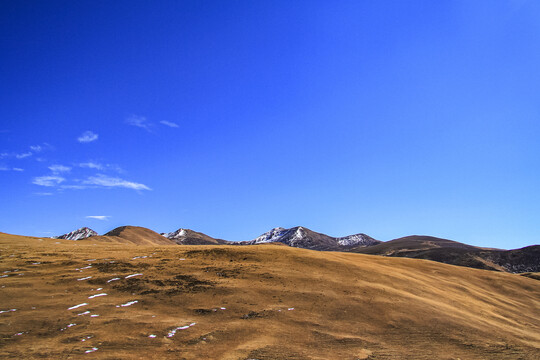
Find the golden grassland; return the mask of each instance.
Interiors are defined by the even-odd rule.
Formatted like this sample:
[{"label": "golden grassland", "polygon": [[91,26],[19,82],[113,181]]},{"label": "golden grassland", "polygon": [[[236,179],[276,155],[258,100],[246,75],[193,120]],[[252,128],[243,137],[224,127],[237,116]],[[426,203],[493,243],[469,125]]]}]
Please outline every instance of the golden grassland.
[{"label": "golden grassland", "polygon": [[249,246],[200,246],[115,244],[111,239],[74,241],[25,237],[0,233],[0,341],[0,358],[37,359],[97,358],[106,359],[470,359],[540,359],[540,281],[512,274],[453,266],[429,261],[334,252],[321,252],[271,245]]}]

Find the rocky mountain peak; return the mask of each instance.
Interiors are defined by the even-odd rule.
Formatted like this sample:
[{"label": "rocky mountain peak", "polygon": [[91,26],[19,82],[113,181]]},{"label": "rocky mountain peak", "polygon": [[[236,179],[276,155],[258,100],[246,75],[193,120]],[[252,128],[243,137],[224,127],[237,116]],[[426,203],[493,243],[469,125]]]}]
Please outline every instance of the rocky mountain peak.
[{"label": "rocky mountain peak", "polygon": [[83,227],[68,233],[58,236],[52,237],[58,239],[75,240],[79,240],[98,235],[98,233],[91,229],[87,227]]},{"label": "rocky mountain peak", "polygon": [[283,243],[293,247],[321,250],[343,250],[349,247],[356,246],[372,246],[381,242],[363,234],[356,234],[338,238],[315,232],[302,226],[299,226],[287,229],[280,227],[276,227],[254,239],[250,241],[240,243],[250,245],[277,242]]}]

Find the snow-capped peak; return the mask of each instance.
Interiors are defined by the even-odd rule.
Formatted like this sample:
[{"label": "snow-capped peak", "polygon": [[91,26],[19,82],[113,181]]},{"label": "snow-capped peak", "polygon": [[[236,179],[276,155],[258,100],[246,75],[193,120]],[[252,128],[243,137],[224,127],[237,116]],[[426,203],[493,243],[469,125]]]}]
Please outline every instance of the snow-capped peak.
[{"label": "snow-capped peak", "polygon": [[265,243],[280,241],[278,240],[289,230],[281,227],[276,227],[258,237],[251,241],[249,242],[254,244]]},{"label": "snow-capped peak", "polygon": [[360,233],[361,234],[356,234],[343,237],[337,238],[336,239],[339,245],[343,246],[372,245],[373,245],[379,242],[370,237],[364,234]]},{"label": "snow-capped peak", "polygon": [[317,233],[301,226],[291,228],[287,229],[280,227],[275,228],[250,241],[244,242],[242,244],[258,244],[276,242],[280,242],[288,245],[294,247],[322,250],[338,250],[347,247],[376,245],[378,241],[364,234],[356,234],[338,238],[329,236],[321,233]]},{"label": "snow-capped peak", "polygon": [[75,240],[79,240],[87,238],[91,236],[96,236],[99,234],[98,233],[91,229],[87,227],[83,227],[81,228],[66,234],[54,237],[52,237],[58,239]]},{"label": "snow-capped peak", "polygon": [[301,241],[305,239],[306,235],[303,227],[298,227],[294,233],[294,235],[290,238],[289,242],[290,246],[297,246]]},{"label": "snow-capped peak", "polygon": [[160,234],[170,239],[177,239],[181,238],[186,237],[187,233],[186,229],[181,228],[173,232],[165,233]]},{"label": "snow-capped peak", "polygon": [[294,236],[293,236],[292,240],[297,240],[302,239],[305,235],[305,234],[302,227],[298,227],[295,232]]}]

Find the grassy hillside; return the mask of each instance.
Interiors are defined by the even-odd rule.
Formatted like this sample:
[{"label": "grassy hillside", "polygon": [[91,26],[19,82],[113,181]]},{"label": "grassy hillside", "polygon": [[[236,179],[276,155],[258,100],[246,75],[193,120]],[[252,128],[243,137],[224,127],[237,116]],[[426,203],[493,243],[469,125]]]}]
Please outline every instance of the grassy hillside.
[{"label": "grassy hillside", "polygon": [[535,245],[513,250],[490,249],[477,247],[450,240],[427,236],[414,235],[385,242],[369,247],[359,247],[349,250],[357,253],[398,257],[404,257],[437,261],[449,264],[489,270],[501,271],[517,273],[528,272],[540,272],[540,245]]},{"label": "grassy hillside", "polygon": [[321,252],[272,245],[250,246],[140,246],[125,244],[109,244],[98,241],[73,241],[33,238],[0,234],[0,275],[8,275],[0,279],[0,341],[0,358],[47,358],[164,359],[529,359],[537,359],[540,355],[540,282],[532,278],[510,274],[459,267],[424,260],[371,256],[351,253]]},{"label": "grassy hillside", "polygon": [[102,236],[93,236],[79,241],[88,242],[86,241],[94,242],[117,243],[139,245],[172,245],[176,243],[151,230],[146,228],[134,226],[123,226],[114,229]]}]

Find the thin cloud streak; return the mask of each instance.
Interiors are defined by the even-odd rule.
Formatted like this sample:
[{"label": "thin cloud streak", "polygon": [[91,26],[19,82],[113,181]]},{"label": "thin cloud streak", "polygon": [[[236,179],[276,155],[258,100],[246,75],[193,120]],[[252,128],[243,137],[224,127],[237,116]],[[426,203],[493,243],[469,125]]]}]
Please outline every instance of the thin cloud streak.
[{"label": "thin cloud streak", "polygon": [[82,135],[77,138],[78,142],[83,143],[87,143],[95,141],[98,139],[99,135],[91,131],[85,131]]},{"label": "thin cloud streak", "polygon": [[79,163],[78,166],[82,168],[94,169],[102,171],[114,171],[119,173],[123,173],[124,171],[120,166],[113,164],[102,164],[97,162],[91,161],[90,161],[83,163]]},{"label": "thin cloud streak", "polygon": [[104,220],[108,220],[111,216],[105,216],[102,215],[98,216],[86,216],[86,218],[91,219],[101,220],[104,221]]},{"label": "thin cloud streak", "polygon": [[179,128],[179,125],[175,123],[167,121],[160,121],[160,123],[166,126],[173,128]]},{"label": "thin cloud streak", "polygon": [[126,188],[136,190],[151,190],[149,187],[143,184],[139,183],[132,182],[119,178],[110,177],[102,174],[97,174],[99,175],[89,177],[87,180],[83,181],[83,184],[88,185],[93,185],[110,188],[118,187],[122,188]]},{"label": "thin cloud streak", "polygon": [[47,176],[35,177],[32,182],[33,184],[42,186],[51,187],[55,186],[65,181],[65,178],[64,178],[60,176],[53,175],[49,175]]},{"label": "thin cloud streak", "polygon": [[32,152],[26,152],[28,153],[15,154],[15,156],[17,159],[21,159],[29,157],[33,155]]},{"label": "thin cloud streak", "polygon": [[57,164],[49,166],[49,168],[52,172],[56,174],[64,172],[68,172],[71,171],[71,167],[70,167]]},{"label": "thin cloud streak", "polygon": [[60,188],[63,189],[74,189],[79,190],[91,188],[91,186],[83,185],[61,185]]},{"label": "thin cloud streak", "polygon": [[99,170],[103,170],[104,168],[104,166],[98,163],[91,162],[87,162],[85,163],[81,163],[80,162],[79,167],[86,168],[94,169]]},{"label": "thin cloud streak", "polygon": [[46,192],[37,192],[32,194],[35,194],[33,195],[40,196],[52,196],[53,194],[54,193]]}]

